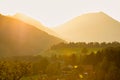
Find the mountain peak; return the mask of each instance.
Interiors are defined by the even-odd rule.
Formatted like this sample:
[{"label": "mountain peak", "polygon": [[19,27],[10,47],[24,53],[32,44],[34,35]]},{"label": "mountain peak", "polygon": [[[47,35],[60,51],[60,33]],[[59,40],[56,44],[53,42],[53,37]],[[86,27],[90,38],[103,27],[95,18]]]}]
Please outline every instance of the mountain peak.
[{"label": "mountain peak", "polygon": [[116,35],[120,35],[119,31],[120,29],[120,23],[108,15],[103,12],[96,12],[94,13],[87,13],[77,17],[59,26],[55,28],[55,31],[58,32],[62,36],[69,41],[78,42],[80,41],[85,42],[95,41],[96,42],[106,42],[117,41],[115,40],[119,41],[120,41],[120,40],[119,36]]},{"label": "mountain peak", "polygon": [[91,17],[95,16],[97,17],[98,16],[102,16],[100,17],[104,16],[109,17],[107,16],[111,17],[105,13],[101,11],[100,12],[88,13],[83,14],[77,17],[82,17],[80,16],[84,17],[82,16],[88,16],[86,17],[91,16]]}]

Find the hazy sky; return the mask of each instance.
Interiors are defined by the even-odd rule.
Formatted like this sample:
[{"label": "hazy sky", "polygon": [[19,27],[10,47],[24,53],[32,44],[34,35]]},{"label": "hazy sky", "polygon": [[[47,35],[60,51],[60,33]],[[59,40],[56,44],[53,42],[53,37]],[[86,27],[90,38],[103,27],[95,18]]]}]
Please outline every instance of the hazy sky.
[{"label": "hazy sky", "polygon": [[56,26],[65,22],[71,19],[84,13],[93,12],[95,12],[102,11],[106,13],[112,17],[120,21],[120,0],[0,0],[0,13],[5,14],[12,14],[12,15],[16,13],[22,13],[32,17],[38,20],[44,24],[44,25],[49,26]]}]

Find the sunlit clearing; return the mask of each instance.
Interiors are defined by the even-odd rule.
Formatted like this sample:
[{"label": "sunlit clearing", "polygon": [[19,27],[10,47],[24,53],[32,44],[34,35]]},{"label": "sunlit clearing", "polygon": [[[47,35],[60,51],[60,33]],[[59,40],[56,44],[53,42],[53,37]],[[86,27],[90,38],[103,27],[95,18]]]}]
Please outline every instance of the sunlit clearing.
[{"label": "sunlit clearing", "polygon": [[77,64],[76,66],[75,64],[74,68],[78,68]]}]

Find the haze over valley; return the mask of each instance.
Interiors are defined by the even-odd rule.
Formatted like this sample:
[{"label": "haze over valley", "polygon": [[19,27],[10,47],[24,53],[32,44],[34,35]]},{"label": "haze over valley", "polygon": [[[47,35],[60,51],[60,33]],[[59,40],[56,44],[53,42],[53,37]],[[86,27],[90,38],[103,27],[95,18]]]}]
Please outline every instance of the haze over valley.
[{"label": "haze over valley", "polygon": [[108,15],[103,12],[96,12],[94,13],[88,13],[78,16],[67,22],[62,24],[59,26],[53,28],[49,28],[45,26],[40,22],[30,17],[20,13],[18,13],[12,16],[7,16],[1,15],[0,18],[1,21],[0,24],[1,25],[0,32],[1,41],[0,39],[1,46],[0,48],[1,50],[1,55],[37,55],[41,53],[48,49],[53,45],[63,42],[104,42],[112,42],[116,41],[119,42],[120,40],[120,36],[119,38],[120,32],[119,33],[120,27],[120,22],[114,19]]},{"label": "haze over valley", "polygon": [[120,0],[1,0],[0,3],[0,80],[120,80],[120,8]]}]

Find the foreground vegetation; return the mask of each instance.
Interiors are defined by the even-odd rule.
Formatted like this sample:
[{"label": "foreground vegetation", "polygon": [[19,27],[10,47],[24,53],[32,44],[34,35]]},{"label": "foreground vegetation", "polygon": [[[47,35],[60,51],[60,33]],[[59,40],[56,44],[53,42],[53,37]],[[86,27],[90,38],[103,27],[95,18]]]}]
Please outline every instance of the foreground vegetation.
[{"label": "foreground vegetation", "polygon": [[[120,63],[119,65],[120,57],[120,43],[116,42],[112,42],[114,43],[63,43],[56,45],[55,45],[48,50],[44,53],[46,55],[28,56],[23,56],[5,57],[1,57],[0,60],[0,80],[120,80]],[[45,56],[48,55],[50,56]]]}]

